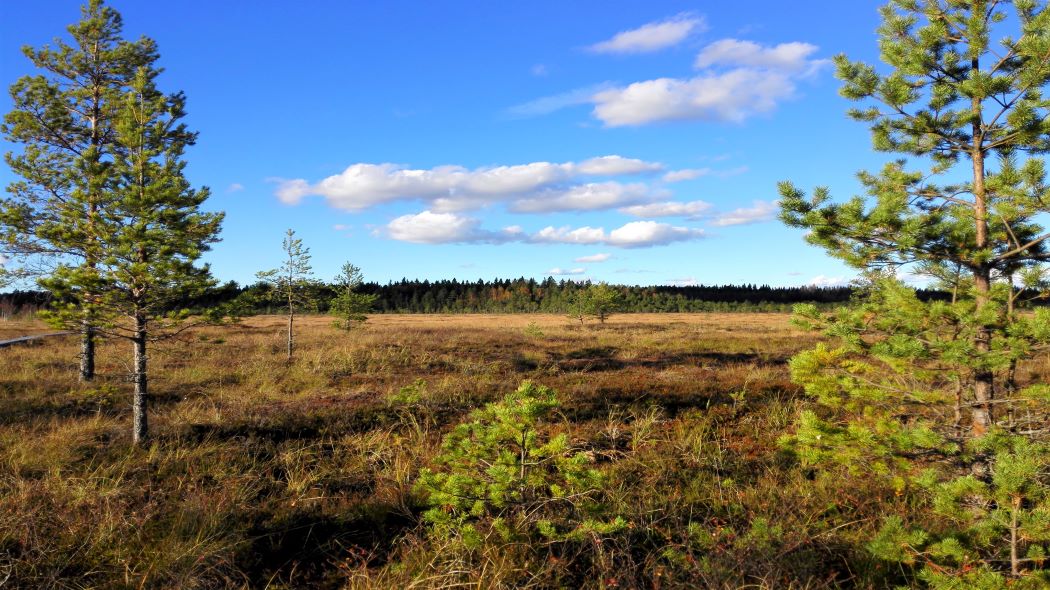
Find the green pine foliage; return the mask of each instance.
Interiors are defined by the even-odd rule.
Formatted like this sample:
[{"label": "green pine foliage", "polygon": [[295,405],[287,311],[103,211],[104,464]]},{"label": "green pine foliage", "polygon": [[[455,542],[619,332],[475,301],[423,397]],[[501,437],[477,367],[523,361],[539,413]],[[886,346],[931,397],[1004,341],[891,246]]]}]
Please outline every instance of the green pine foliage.
[{"label": "green pine foliage", "polygon": [[569,317],[582,323],[589,317],[593,318],[602,324],[613,314],[623,309],[623,296],[618,289],[603,282],[596,284],[589,284],[574,293],[568,305]]},{"label": "green pine foliage", "polygon": [[288,229],[282,243],[284,259],[279,267],[257,273],[257,279],[270,289],[269,294],[274,301],[284,306],[287,312],[286,358],[290,361],[293,355],[294,341],[294,321],[296,309],[310,302],[317,283],[313,276],[310,251],[295,234],[294,230]]},{"label": "green pine foliage", "polygon": [[[843,97],[864,103],[849,115],[870,125],[874,149],[909,157],[890,162],[879,171],[857,174],[865,194],[839,203],[825,187],[809,195],[788,183],[780,183],[783,222],[807,230],[806,239],[865,273],[853,304],[827,314],[810,305],[796,306],[796,323],[823,332],[829,340],[791,360],[792,377],[819,406],[801,413],[793,433],[781,440],[805,465],[832,474],[883,478],[922,507],[915,527],[891,518],[869,548],[880,558],[916,565],[917,582],[934,587],[999,587],[1007,580],[1032,585],[1043,579],[1041,559],[1011,557],[1011,550],[1042,552],[1042,468],[1049,449],[1037,441],[1048,430],[1045,386],[1020,382],[1017,367],[1050,345],[1050,313],[1044,308],[1025,310],[1031,299],[1045,297],[1046,232],[1037,217],[1050,210],[1043,154],[1050,150],[1050,104],[1043,94],[1050,82],[1050,12],[1044,2],[976,0],[895,0],[883,9],[878,46],[887,71],[840,56],[834,59]],[[927,300],[895,276],[900,268],[929,278],[950,298]],[[1012,27],[1018,35],[1003,36]]]},{"label": "green pine foliage", "polygon": [[610,534],[627,526],[621,518],[609,518],[601,510],[600,497],[603,479],[589,454],[574,449],[566,432],[548,436],[545,421],[560,407],[555,392],[548,388],[526,381],[513,393],[472,413],[468,421],[459,425],[443,439],[442,452],[435,460],[436,468],[422,470],[417,485],[430,507],[423,515],[435,536],[460,539],[467,548],[476,548],[489,541],[509,543],[532,540],[539,542],[578,540],[592,534]]},{"label": "green pine foliage", "polygon": [[64,326],[76,325],[83,317],[78,292],[93,293],[92,306],[96,327],[109,335],[128,339],[133,343],[132,381],[135,385],[133,434],[136,444],[148,437],[148,343],[173,336],[182,329],[189,312],[178,308],[178,302],[203,293],[215,284],[207,267],[195,266],[202,254],[217,240],[223,214],[200,211],[210,191],[192,188],[184,176],[184,151],[197,137],[183,123],[185,97],[180,93],[165,95],[155,88],[156,69],[140,68],[122,102],[115,118],[112,175],[106,206],[98,209],[94,222],[104,237],[92,266],[60,263],[50,275],[39,282],[63,302],[45,315],[54,324]]},{"label": "green pine foliage", "polygon": [[942,481],[935,471],[929,471],[918,480],[928,491],[930,508],[935,524],[927,530],[907,527],[900,517],[889,517],[869,546],[870,552],[883,559],[902,563],[918,569],[918,578],[933,588],[1001,588],[1007,585],[1007,576],[1017,579],[1009,586],[1020,588],[1044,588],[1050,584],[1050,573],[1043,568],[1050,543],[1050,444],[1033,442],[1024,437],[999,435],[986,437],[974,442],[972,452],[987,454],[990,458],[990,473],[988,477],[971,474]]},{"label": "green pine foliage", "polygon": [[9,260],[0,273],[14,272],[19,277],[47,275],[56,263],[80,267],[78,286],[63,293],[82,311],[81,379],[89,382],[94,376],[95,285],[101,281],[96,269],[107,248],[103,215],[115,197],[112,188],[119,180],[115,166],[118,138],[116,123],[123,99],[140,68],[151,68],[158,56],[154,42],[146,37],[132,43],[121,38],[122,18],[100,0],[90,0],[82,10],[82,20],[67,28],[72,44],[58,38],[53,46],[22,49],[25,56],[43,73],[20,78],[11,86],[12,110],[6,114],[0,130],[8,141],[22,146],[22,151],[6,153],[6,163],[20,179],[10,184],[5,197],[0,198],[0,253]]},{"label": "green pine foliage", "polygon": [[100,318],[107,333],[128,337],[136,331],[121,320],[141,318],[159,321],[177,320],[187,314],[176,305],[185,298],[199,295],[216,285],[206,267],[195,267],[195,262],[216,242],[223,214],[200,211],[210,194],[207,188],[193,189],[184,176],[184,150],[195,142],[196,133],[190,132],[183,123],[185,97],[180,93],[166,95],[156,90],[153,79],[160,71],[141,69],[133,81],[118,114],[116,124],[117,147],[112,166],[114,178],[107,207],[99,211],[96,220],[106,237],[95,271],[86,274],[82,266],[60,264],[50,276],[40,281],[66,303],[47,315],[61,325],[77,321],[76,298],[64,296],[93,280]]},{"label": "green pine foliage", "polygon": [[94,338],[97,331],[133,342],[134,440],[139,443],[147,437],[148,364],[147,343],[176,334],[185,315],[177,304],[214,286],[207,269],[194,264],[216,239],[223,214],[200,212],[209,191],[192,189],[183,175],[185,150],[197,137],[183,125],[185,97],[180,93],[165,95],[155,87],[157,51],[149,38],[132,43],[120,39],[121,16],[97,0],[83,8],[84,19],[68,29],[76,45],[59,42],[57,48],[27,49],[26,54],[49,75],[22,78],[11,88],[16,107],[5,119],[4,133],[26,147],[21,155],[8,154],[8,162],[23,179],[9,187],[10,196],[0,204],[3,238],[23,260],[46,261],[50,273],[38,281],[54,298],[54,304],[44,315],[54,326],[83,330],[81,378],[90,381],[94,372]]},{"label": "green pine foliage", "polygon": [[339,293],[330,301],[330,313],[337,317],[336,326],[347,331],[367,321],[367,314],[374,309],[378,297],[374,294],[369,294],[358,292],[363,283],[363,276],[359,267],[347,262],[342,266],[340,274],[335,277],[334,286]]}]

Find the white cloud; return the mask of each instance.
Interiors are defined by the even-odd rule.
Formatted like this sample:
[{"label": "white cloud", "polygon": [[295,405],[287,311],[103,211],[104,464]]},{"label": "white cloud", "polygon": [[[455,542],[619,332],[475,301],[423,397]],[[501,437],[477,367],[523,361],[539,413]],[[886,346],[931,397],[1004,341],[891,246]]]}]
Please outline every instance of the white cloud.
[{"label": "white cloud", "polygon": [[233,193],[243,191],[245,187],[241,184],[236,182],[229,185],[226,190],[227,193]]},{"label": "white cloud", "polygon": [[610,259],[611,255],[607,253],[598,253],[598,254],[582,256],[573,259],[574,262],[581,263],[599,263],[604,262]]},{"label": "white cloud", "polygon": [[267,179],[273,181],[280,182],[275,192],[279,200],[290,205],[298,204],[303,198],[311,193],[311,188],[308,182],[302,179],[287,180],[281,179]]},{"label": "white cloud", "polygon": [[678,44],[695,31],[702,31],[707,29],[703,17],[687,13],[683,13],[665,20],[649,23],[635,29],[619,32],[610,39],[595,44],[589,47],[590,51],[597,53],[644,53],[657,51]]},{"label": "white cloud", "polygon": [[719,214],[712,223],[717,226],[723,226],[743,225],[768,221],[772,220],[775,216],[778,209],[778,203],[775,201],[754,201],[753,206],[749,208],[739,208],[729,212]]},{"label": "white cloud", "polygon": [[638,217],[683,217],[691,219],[698,219],[711,211],[712,205],[704,201],[697,200],[688,202],[663,202],[644,204],[621,208],[621,212]]},{"label": "white cloud", "polygon": [[551,276],[558,276],[581,275],[586,273],[586,268],[563,269],[559,267],[555,267],[546,272]]},{"label": "white cloud", "polygon": [[839,277],[830,277],[823,275],[818,275],[810,280],[807,284],[812,286],[821,287],[837,287],[846,286],[850,283],[850,279]]},{"label": "white cloud", "polygon": [[432,244],[459,243],[501,243],[513,238],[510,234],[493,232],[480,229],[480,220],[448,213],[435,213],[427,210],[417,214],[404,215],[393,220],[386,226],[386,235],[395,240],[417,243]]},{"label": "white cloud", "polygon": [[647,201],[664,192],[652,192],[647,185],[641,183],[625,184],[614,182],[590,183],[575,186],[563,191],[551,190],[543,192],[532,198],[516,200],[510,204],[510,211],[522,213],[537,213],[567,211],[588,211],[609,209]]},{"label": "white cloud", "polygon": [[[572,105],[593,104],[592,115],[607,127],[634,126],[663,122],[691,120],[729,122],[741,122],[753,116],[773,111],[781,102],[796,97],[798,82],[812,76],[827,64],[828,60],[811,58],[820,48],[809,43],[792,42],[769,46],[738,39],[723,39],[706,45],[695,58],[694,66],[701,71],[693,77],[683,78],[666,77],[640,81],[625,86],[601,85],[582,88],[558,95],[542,98],[511,108],[509,112],[517,116],[533,116],[546,114]],[[646,28],[662,23],[653,23],[640,29],[621,34],[672,30]],[[670,20],[663,25],[687,22]],[[605,43],[612,44],[618,37]]]},{"label": "white cloud", "polygon": [[686,277],[674,279],[671,279],[667,282],[672,285],[681,287],[688,286],[696,286],[700,284],[695,277],[689,276],[691,277]]},{"label": "white cloud", "polygon": [[552,226],[548,226],[533,234],[530,238],[531,241],[541,243],[593,244],[603,243],[608,239],[603,228],[594,228],[587,226],[574,229],[567,227],[556,228]]},{"label": "white cloud", "polygon": [[530,69],[531,74],[538,77],[544,77],[548,75],[548,69],[546,65],[542,64],[534,64]]},{"label": "white cloud", "polygon": [[[357,163],[348,167],[342,172],[312,184],[303,179],[281,180],[275,193],[280,200],[294,205],[308,195],[323,196],[331,207],[350,211],[359,211],[384,203],[409,200],[418,200],[430,203],[433,211],[450,212],[479,208],[492,203],[506,200],[541,199],[552,196],[549,191],[557,189],[564,193],[572,190],[571,182],[582,177],[633,175],[663,170],[662,164],[614,155],[609,155],[576,162],[536,162],[520,165],[485,167],[471,170],[461,166],[448,165],[425,169],[412,169],[388,163],[382,164]],[[623,204],[617,200],[612,206]]]},{"label": "white cloud", "polygon": [[612,83],[605,82],[603,83],[589,86],[554,95],[543,97],[510,107],[506,111],[511,117],[524,118],[545,115],[565,108],[592,103],[594,95],[600,92],[614,87]]},{"label": "white cloud", "polygon": [[764,47],[754,42],[734,39],[723,39],[707,45],[696,58],[695,66],[701,69],[716,66],[727,66],[795,71],[811,70],[816,62],[810,61],[809,57],[819,49],[816,45],[799,42],[784,43],[771,47]]},{"label": "white cloud", "polygon": [[662,180],[667,183],[672,183],[695,179],[700,177],[711,176],[719,178],[727,178],[745,173],[750,169],[746,166],[739,166],[734,168],[717,170],[707,167],[696,169],[685,169],[670,171],[661,176]]},{"label": "white cloud", "polygon": [[478,219],[450,213],[440,213],[427,210],[417,214],[404,215],[393,220],[375,233],[395,240],[426,244],[481,243],[497,244],[511,242],[594,245],[600,244],[624,248],[642,248],[698,239],[705,237],[703,230],[647,221],[630,222],[607,233],[604,228],[586,226],[577,228],[549,226],[531,234],[516,226],[506,227],[500,233],[482,229]]},{"label": "white cloud", "polygon": [[602,244],[624,248],[641,248],[693,240],[705,237],[704,230],[673,226],[652,221],[638,221],[628,223],[607,233],[604,229],[586,226],[574,229],[567,227],[556,228],[549,226],[531,235],[529,241],[539,243],[581,244],[585,245]]},{"label": "white cloud", "polygon": [[350,229],[350,226],[343,224],[336,224],[332,226],[332,229],[336,231],[346,231]]},{"label": "white cloud", "polygon": [[711,168],[703,168],[699,169],[685,169],[669,171],[662,176],[662,179],[666,182],[671,183],[695,179],[712,173]]},{"label": "white cloud", "polygon": [[632,175],[659,171],[665,168],[662,164],[624,157],[615,155],[591,158],[580,163],[575,167],[579,174],[601,176]]},{"label": "white cloud", "polygon": [[696,239],[704,237],[704,230],[672,226],[667,224],[650,221],[637,221],[628,223],[618,229],[612,230],[606,243],[610,245],[627,248],[646,247]]},{"label": "white cloud", "polygon": [[623,88],[610,89],[595,94],[593,115],[609,127],[634,126],[659,122],[689,120],[740,122],[754,115],[772,111],[779,102],[795,95],[795,85],[788,75],[782,73],[743,69],[737,69],[722,73],[706,73],[690,79],[663,78],[635,83]]},{"label": "white cloud", "polygon": [[[915,266],[909,266],[896,269],[896,277],[901,281],[917,287],[926,287],[936,279],[933,276],[919,271]],[[1019,286],[1021,284],[1014,282]]]},{"label": "white cloud", "polygon": [[741,122],[755,115],[770,112],[782,102],[796,96],[797,81],[816,73],[828,61],[809,59],[819,48],[807,43],[795,42],[766,47],[753,42],[725,38],[708,45],[700,52],[694,64],[703,71],[688,79],[664,78],[636,82],[625,87],[611,88],[597,92],[592,98],[594,104],[593,115],[609,127],[632,126],[661,122],[687,120]]}]

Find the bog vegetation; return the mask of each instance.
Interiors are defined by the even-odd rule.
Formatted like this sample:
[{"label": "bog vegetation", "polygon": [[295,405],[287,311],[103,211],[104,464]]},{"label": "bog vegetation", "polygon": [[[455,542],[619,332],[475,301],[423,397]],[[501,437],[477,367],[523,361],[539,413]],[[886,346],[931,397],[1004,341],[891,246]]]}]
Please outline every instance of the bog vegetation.
[{"label": "bog vegetation", "polygon": [[[76,382],[76,337],[3,350],[0,450],[0,576],[12,587],[306,587],[355,588],[444,587],[467,583],[484,587],[813,587],[904,582],[898,568],[880,564],[864,548],[886,514],[922,518],[890,483],[863,477],[818,481],[778,447],[777,438],[808,403],[789,379],[786,359],[815,342],[815,335],[793,328],[784,314],[619,315],[581,327],[563,315],[471,316],[375,316],[349,334],[318,315],[300,318],[294,363],[285,363],[285,321],[281,316],[251,317],[236,325],[203,327],[154,348],[150,444],[132,446],[122,345],[107,338],[98,349],[98,378],[90,387]],[[0,326],[7,334],[49,329],[37,322]],[[1050,365],[1024,365],[1023,378],[1041,378]]]},{"label": "bog vegetation", "polygon": [[[185,96],[155,88],[158,53],[151,40],[124,41],[118,13],[93,0],[69,31],[74,43],[25,52],[42,74],[16,81],[2,132],[24,149],[6,158],[19,177],[0,204],[6,277],[32,278],[50,294],[42,318],[79,334],[65,342],[4,351],[0,392],[0,583],[23,587],[487,587],[1040,588],[1050,586],[1050,387],[1050,309],[1036,305],[1050,293],[1045,273],[1048,234],[1040,224],[1050,198],[1043,157],[1050,149],[1050,9],[1035,0],[896,0],[884,8],[878,36],[882,67],[835,58],[844,97],[861,103],[849,115],[871,126],[874,148],[900,157],[877,172],[858,173],[866,194],[841,202],[822,186],[809,194],[787,182],[780,184],[782,222],[807,230],[806,239],[863,272],[855,290],[817,293],[820,303],[851,295],[845,305],[797,305],[792,326],[779,314],[643,316],[626,311],[696,311],[686,292],[549,281],[368,285],[350,262],[329,285],[313,277],[308,247],[289,229],[282,261],[252,288],[218,287],[199,257],[217,240],[222,215],[200,211],[208,189],[193,189],[182,175],[184,150],[196,137],[180,123]],[[557,315],[415,318],[367,315],[403,307],[416,311],[550,311]],[[902,267],[935,280],[933,292],[919,292],[896,278]],[[15,334],[44,329],[38,321],[7,321],[0,330]],[[132,342],[130,362],[114,349],[120,338]],[[286,315],[241,319],[263,307]],[[791,291],[744,289],[790,299]]]}]

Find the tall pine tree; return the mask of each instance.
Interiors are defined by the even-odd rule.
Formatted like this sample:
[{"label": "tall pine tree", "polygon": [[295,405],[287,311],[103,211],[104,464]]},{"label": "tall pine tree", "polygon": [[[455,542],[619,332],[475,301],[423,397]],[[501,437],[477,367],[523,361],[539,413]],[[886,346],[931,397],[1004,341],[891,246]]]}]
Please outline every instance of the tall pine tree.
[{"label": "tall pine tree", "polygon": [[[844,97],[865,103],[849,115],[870,125],[875,149],[912,158],[893,161],[878,172],[858,173],[866,195],[835,203],[825,187],[809,196],[789,183],[781,183],[781,219],[807,231],[807,240],[865,272],[865,284],[855,305],[824,315],[813,306],[800,306],[799,322],[823,329],[833,339],[792,359],[792,376],[824,408],[802,414],[788,442],[804,463],[889,478],[900,493],[916,489],[916,506],[931,506],[925,517],[929,530],[912,530],[892,518],[871,546],[877,556],[923,567],[917,577],[933,587],[1003,587],[1005,575],[1050,581],[1039,569],[1050,535],[1042,456],[1019,468],[1018,457],[1047,451],[1030,440],[1050,434],[1050,388],[1041,383],[1018,383],[1018,365],[1050,346],[1050,309],[1019,310],[1027,298],[1044,296],[1048,238],[1038,216],[1050,212],[1050,196],[1041,155],[1050,151],[1050,102],[1044,94],[1050,84],[1050,8],[1034,0],[895,0],[883,9],[878,46],[887,71],[840,56],[835,59]],[[928,276],[952,293],[949,300],[924,301],[894,275],[903,267]],[[986,515],[947,508],[965,499],[981,498]]]},{"label": "tall pine tree", "polygon": [[272,294],[276,300],[285,306],[287,311],[286,359],[292,361],[294,344],[294,324],[296,307],[305,304],[316,285],[311,265],[311,255],[308,247],[303,246],[301,239],[295,237],[294,230],[288,229],[282,243],[282,250],[284,254],[284,260],[278,268],[256,273],[259,280],[272,288]]},{"label": "tall pine tree", "polygon": [[18,273],[32,275],[49,268],[56,259],[79,268],[83,276],[79,288],[66,294],[80,308],[79,328],[82,334],[80,376],[85,382],[94,378],[95,318],[97,266],[102,254],[104,234],[98,218],[109,202],[114,181],[112,165],[116,135],[114,120],[119,101],[139,67],[150,67],[157,57],[154,41],[144,38],[132,43],[121,38],[122,21],[119,14],[100,0],[91,0],[82,10],[82,21],[67,27],[73,43],[56,39],[54,47],[24,48],[23,52],[42,74],[22,77],[11,86],[13,110],[6,115],[1,129],[8,141],[24,145],[22,152],[5,154],[8,165],[22,179],[8,186],[8,195],[0,200],[0,249]]},{"label": "tall pine tree", "polygon": [[[204,212],[199,209],[209,195],[208,189],[193,189],[183,175],[185,147],[192,145],[197,137],[183,123],[185,97],[180,93],[165,96],[153,84],[158,70],[141,68],[130,84],[130,89],[121,102],[115,122],[118,149],[114,151],[112,197],[97,218],[105,236],[93,276],[86,275],[80,267],[60,264],[51,277],[40,282],[59,296],[82,289],[85,281],[93,281],[92,289],[97,295],[96,309],[103,332],[131,341],[133,352],[133,438],[136,445],[148,437],[148,343],[172,336],[184,327],[188,312],[178,309],[178,303],[200,295],[215,284],[207,269],[194,264],[217,238],[223,214]],[[59,320],[78,314],[73,306],[52,313]]]},{"label": "tall pine tree", "polygon": [[[1022,279],[1034,287],[1041,283],[1047,238],[1035,217],[1050,210],[1043,160],[1033,156],[1050,151],[1050,103],[1043,94],[1050,80],[1050,10],[1033,0],[896,0],[883,9],[879,38],[882,59],[890,68],[888,74],[840,56],[835,59],[844,97],[869,104],[849,112],[853,118],[870,124],[875,149],[918,157],[914,165],[928,164],[928,170],[910,169],[905,159],[890,163],[879,173],[860,172],[859,177],[868,194],[842,203],[832,202],[828,189],[818,188],[810,198],[789,183],[781,183],[783,221],[809,231],[806,239],[862,270],[910,265],[942,279],[948,271],[956,272],[956,306],[968,306],[965,314],[953,307],[951,338],[970,417],[971,434],[982,435],[994,425],[995,394],[1011,388],[1005,368],[1025,351],[1014,338],[1018,317],[1008,313],[1013,279]],[[991,42],[997,26],[1019,26],[1021,35]],[[875,316],[849,330],[875,329]]]}]

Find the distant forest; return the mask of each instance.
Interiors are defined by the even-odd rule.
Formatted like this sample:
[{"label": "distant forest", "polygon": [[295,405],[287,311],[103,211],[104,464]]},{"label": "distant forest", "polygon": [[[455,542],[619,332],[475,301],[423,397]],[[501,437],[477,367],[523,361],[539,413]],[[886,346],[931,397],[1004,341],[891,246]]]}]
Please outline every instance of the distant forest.
[{"label": "distant forest", "polygon": [[[574,294],[590,283],[549,278],[543,281],[520,278],[472,281],[444,280],[436,281],[402,280],[385,284],[365,283],[357,291],[377,295],[375,313],[565,313]],[[615,286],[623,296],[621,312],[788,311],[797,303],[835,304],[848,301],[853,291],[850,287],[775,287],[746,284],[713,286]],[[281,307],[264,284],[243,286],[231,281],[211,289],[203,296],[182,302],[181,307],[200,311],[233,305],[241,314],[277,313]],[[0,295],[0,315],[11,315],[35,311],[48,306],[48,294],[37,291],[14,291]],[[303,312],[325,313],[337,292],[333,286],[318,282]],[[920,293],[927,298],[939,297],[937,292],[928,291]]]}]

